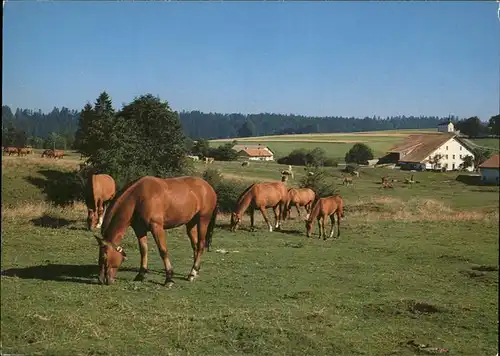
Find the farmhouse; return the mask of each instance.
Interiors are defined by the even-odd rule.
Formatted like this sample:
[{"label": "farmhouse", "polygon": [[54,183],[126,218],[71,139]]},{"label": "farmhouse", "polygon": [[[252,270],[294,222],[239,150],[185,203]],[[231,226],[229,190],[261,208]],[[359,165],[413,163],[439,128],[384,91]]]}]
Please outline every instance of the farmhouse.
[{"label": "farmhouse", "polygon": [[274,154],[267,146],[257,145],[236,145],[232,148],[237,151],[239,157],[246,158],[249,160],[262,161],[274,161]]},{"label": "farmhouse", "polygon": [[480,165],[479,166],[480,171],[481,175],[481,181],[485,183],[492,183],[499,184],[500,159],[500,154],[495,154],[487,160]]},{"label": "farmhouse", "polygon": [[[395,146],[388,151],[389,155],[393,157],[393,160],[398,162],[402,169],[410,169],[421,170],[432,169],[447,170],[447,171],[460,169],[464,159],[468,155],[474,157],[472,151],[462,139],[453,133],[440,133],[438,134],[422,134],[410,135],[402,144]],[[466,168],[469,171],[474,171],[474,166]]]}]

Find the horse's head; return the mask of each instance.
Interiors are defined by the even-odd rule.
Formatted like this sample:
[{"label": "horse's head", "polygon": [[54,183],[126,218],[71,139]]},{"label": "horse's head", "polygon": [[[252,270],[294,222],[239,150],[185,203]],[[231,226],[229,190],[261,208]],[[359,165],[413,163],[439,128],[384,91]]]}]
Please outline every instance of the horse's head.
[{"label": "horse's head", "polygon": [[236,231],[237,227],[241,221],[241,217],[239,213],[233,212],[231,215],[231,219],[230,230],[232,231]]},{"label": "horse's head", "polygon": [[311,235],[313,231],[313,221],[308,219],[305,219],[305,224],[307,237],[311,237]]},{"label": "horse's head", "polygon": [[88,209],[87,224],[88,230],[91,230],[96,227],[98,219],[97,212],[96,212],[92,209]]},{"label": "horse's head", "polygon": [[95,237],[98,242],[99,246],[99,265],[100,271],[98,279],[100,283],[108,285],[113,283],[115,279],[118,269],[122,263],[126,258],[126,254],[122,247],[115,245],[96,236]]}]

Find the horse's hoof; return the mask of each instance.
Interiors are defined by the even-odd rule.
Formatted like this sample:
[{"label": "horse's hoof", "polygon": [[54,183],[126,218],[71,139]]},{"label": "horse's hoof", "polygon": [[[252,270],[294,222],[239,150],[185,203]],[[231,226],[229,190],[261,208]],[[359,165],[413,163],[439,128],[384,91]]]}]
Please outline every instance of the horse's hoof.
[{"label": "horse's hoof", "polygon": [[197,276],[197,275],[190,274],[187,279],[187,280],[191,282],[195,280]]},{"label": "horse's hoof", "polygon": [[164,286],[170,289],[171,288],[174,286],[174,282],[171,280],[167,280],[166,282],[165,280]]}]

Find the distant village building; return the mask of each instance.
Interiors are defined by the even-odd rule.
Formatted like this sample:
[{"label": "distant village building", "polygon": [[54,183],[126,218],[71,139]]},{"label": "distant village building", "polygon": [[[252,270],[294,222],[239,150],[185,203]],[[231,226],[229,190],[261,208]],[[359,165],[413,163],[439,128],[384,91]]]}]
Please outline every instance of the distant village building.
[{"label": "distant village building", "polygon": [[442,132],[447,133],[455,132],[454,124],[450,121],[445,121],[438,124],[438,132]]},{"label": "distant village building", "polygon": [[[474,157],[472,150],[461,138],[453,133],[418,134],[408,136],[404,142],[391,148],[388,153],[401,167],[401,169],[428,170],[456,170],[461,169],[464,157],[468,155]],[[467,171],[473,171],[475,167],[468,167]]]},{"label": "distant village building", "polygon": [[499,184],[500,158],[500,154],[495,154],[487,160],[481,164],[479,166],[481,177],[481,182],[489,184],[493,183],[495,184]]},{"label": "distant village building", "polygon": [[260,145],[245,145],[239,144],[234,146],[233,145],[233,150],[237,151],[239,157],[243,158],[247,158],[248,160],[259,161],[274,161],[274,153],[266,146]]}]

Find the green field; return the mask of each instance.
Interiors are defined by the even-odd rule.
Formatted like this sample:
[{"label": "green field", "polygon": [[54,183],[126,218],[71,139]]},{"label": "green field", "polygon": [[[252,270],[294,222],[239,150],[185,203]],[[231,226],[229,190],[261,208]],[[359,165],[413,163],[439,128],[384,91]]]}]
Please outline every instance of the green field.
[{"label": "green field", "polygon": [[[276,159],[285,156],[295,149],[299,148],[303,148],[311,150],[317,147],[324,149],[329,157],[343,162],[345,155],[355,143],[364,143],[371,147],[375,157],[380,157],[386,154],[391,147],[400,143],[410,134],[427,133],[435,133],[435,130],[427,129],[429,130],[399,130],[368,132],[352,133],[303,134],[299,135],[290,135],[268,136],[245,138],[236,138],[240,144],[246,143],[250,145],[265,144],[275,153]],[[211,146],[216,147],[227,142],[233,141],[231,139],[220,139],[211,141]]]},{"label": "green field", "polygon": [[499,151],[500,149],[500,139],[498,138],[485,138],[483,139],[472,139],[471,141],[477,145],[484,147],[494,149],[492,150]]},{"label": "green field", "polygon": [[[324,241],[306,237],[303,222],[295,217],[284,224],[282,232],[267,232],[258,214],[256,232],[248,232],[249,218],[245,216],[241,229],[234,233],[227,231],[228,217],[220,214],[211,251],[203,254],[200,277],[194,282],[184,281],[192,262],[192,251],[183,227],[167,231],[167,238],[177,284],[171,289],[164,289],[162,264],[153,240],[149,238],[150,274],[145,282],[133,282],[139,263],[139,251],[133,232],[129,230],[122,244],[129,257],[119,272],[117,282],[111,286],[97,285],[97,245],[91,233],[84,229],[86,213],[82,203],[70,208],[57,208],[49,202],[54,192],[43,189],[48,172],[63,172],[78,166],[78,157],[74,155],[59,162],[34,158],[3,157],[2,166],[2,285],[1,352],[35,355],[411,355],[424,353],[408,345],[409,341],[449,349],[449,355],[495,355],[498,350],[498,230],[499,188],[466,184],[457,176],[462,173],[415,173],[416,185],[395,183],[394,189],[380,189],[380,177],[387,175],[401,181],[412,173],[380,168],[362,168],[352,187],[341,186],[341,171],[337,168],[326,169],[346,202],[346,219],[342,222],[340,239]],[[253,181],[279,180],[282,166],[274,163],[252,163],[247,168],[236,162],[216,162],[210,167],[219,169],[226,178]],[[295,166],[296,178],[288,183],[294,186],[306,172]]]}]

